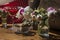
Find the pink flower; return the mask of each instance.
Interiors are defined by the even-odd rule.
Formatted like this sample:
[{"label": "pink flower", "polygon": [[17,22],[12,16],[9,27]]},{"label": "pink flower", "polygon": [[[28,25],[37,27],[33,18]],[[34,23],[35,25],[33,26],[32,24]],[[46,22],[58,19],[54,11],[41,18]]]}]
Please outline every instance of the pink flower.
[{"label": "pink flower", "polygon": [[47,12],[51,10],[56,10],[52,7],[49,7],[47,10]]},{"label": "pink flower", "polygon": [[21,8],[20,11],[21,16],[24,12],[24,8]]}]

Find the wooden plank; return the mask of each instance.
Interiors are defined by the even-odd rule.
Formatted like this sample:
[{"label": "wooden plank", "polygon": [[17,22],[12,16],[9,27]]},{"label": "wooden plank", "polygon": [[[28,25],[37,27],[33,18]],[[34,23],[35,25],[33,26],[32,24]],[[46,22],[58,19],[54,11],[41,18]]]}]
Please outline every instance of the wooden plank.
[{"label": "wooden plank", "polygon": [[[7,24],[7,26],[12,26],[12,24]],[[2,24],[0,24],[0,26],[1,28]]]},{"label": "wooden plank", "polygon": [[[7,24],[7,26],[12,26],[14,24]],[[21,24],[15,24],[21,26],[23,25]],[[2,25],[3,24],[0,24],[0,28]]]},{"label": "wooden plank", "polygon": [[48,33],[55,36],[60,36],[60,35],[50,32]]}]

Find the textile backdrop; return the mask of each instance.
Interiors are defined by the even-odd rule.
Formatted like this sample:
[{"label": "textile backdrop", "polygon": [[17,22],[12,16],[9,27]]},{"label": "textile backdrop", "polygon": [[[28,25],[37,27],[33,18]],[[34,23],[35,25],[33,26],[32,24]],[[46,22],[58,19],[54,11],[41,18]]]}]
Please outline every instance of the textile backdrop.
[{"label": "textile backdrop", "polygon": [[[28,0],[15,0],[11,2],[8,2],[10,3],[3,5],[5,4],[1,5],[0,4],[0,8],[8,7],[12,8],[8,11],[12,14],[10,15],[15,15],[16,14],[18,10],[16,9],[12,9],[19,6],[25,7],[28,6]],[[14,20],[14,23],[21,23],[23,18],[22,16],[20,19],[17,19],[15,16],[13,20],[12,18],[13,16],[8,15],[7,18],[7,23],[12,24]],[[2,21],[0,17],[0,19],[0,24]]]}]

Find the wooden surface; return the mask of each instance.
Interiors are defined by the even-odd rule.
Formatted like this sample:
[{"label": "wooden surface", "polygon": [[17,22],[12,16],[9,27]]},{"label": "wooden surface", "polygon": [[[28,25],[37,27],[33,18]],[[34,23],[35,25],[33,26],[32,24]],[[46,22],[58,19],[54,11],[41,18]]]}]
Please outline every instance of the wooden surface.
[{"label": "wooden surface", "polygon": [[21,34],[18,34],[18,35],[14,33],[14,32],[7,29],[1,28],[0,29],[0,40],[41,40],[43,39],[39,36],[37,35],[39,34],[37,34],[33,36],[25,36]]}]

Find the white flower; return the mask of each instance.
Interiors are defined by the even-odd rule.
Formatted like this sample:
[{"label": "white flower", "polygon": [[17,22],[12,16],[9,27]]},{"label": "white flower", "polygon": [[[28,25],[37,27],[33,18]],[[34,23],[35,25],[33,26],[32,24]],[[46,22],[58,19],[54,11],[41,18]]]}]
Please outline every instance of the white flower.
[{"label": "white flower", "polygon": [[38,13],[37,18],[41,17],[42,19],[42,15],[39,14]]},{"label": "white flower", "polygon": [[29,7],[31,6],[28,6],[24,8],[24,12],[26,13],[27,12],[32,12],[33,10]]}]

